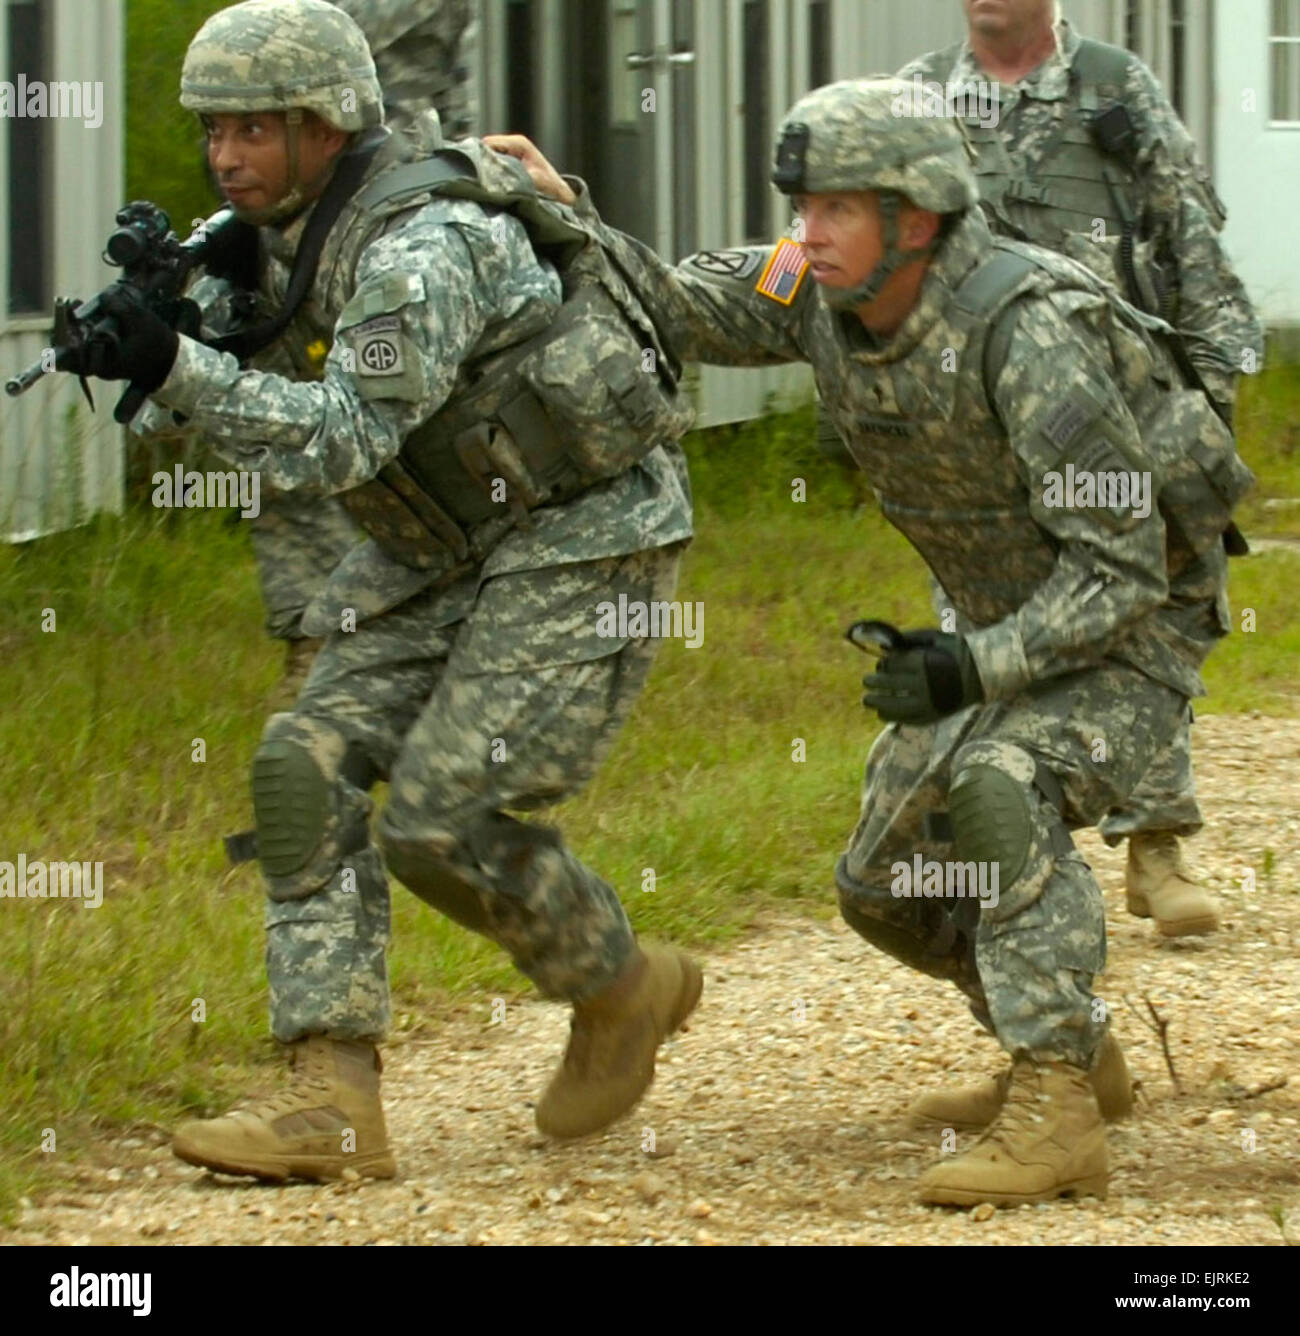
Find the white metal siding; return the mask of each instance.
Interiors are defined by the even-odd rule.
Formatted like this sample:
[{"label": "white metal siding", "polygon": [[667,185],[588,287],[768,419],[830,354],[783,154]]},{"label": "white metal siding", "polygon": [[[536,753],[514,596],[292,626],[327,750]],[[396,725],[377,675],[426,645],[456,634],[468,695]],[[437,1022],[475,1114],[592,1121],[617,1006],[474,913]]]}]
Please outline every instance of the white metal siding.
[{"label": "white metal siding", "polygon": [[[102,125],[90,130],[79,120],[53,120],[53,294],[93,295],[110,277],[98,256],[123,193],[124,97],[124,17],[122,0],[52,0],[52,80],[100,82],[103,86]],[[95,390],[99,411],[92,417],[74,379],[60,375],[35,386],[19,400],[0,394],[0,538],[17,542],[61,529],[99,510],[121,510],[123,495],[123,432],[111,421],[115,387],[100,385]],[[8,319],[6,294],[0,291],[0,379],[5,379],[38,358],[51,339],[48,318]],[[9,178],[4,155],[5,135],[0,135],[0,227],[7,231]],[[7,272],[8,235],[0,236],[0,287]],[[4,57],[5,25],[0,23],[0,58]]]},{"label": "white metal siding", "polygon": [[1295,330],[1300,324],[1300,262],[1296,257],[1296,218],[1300,216],[1300,127],[1271,123],[1268,47],[1271,7],[1267,0],[1223,0],[1216,8],[1214,43],[1217,79],[1215,114],[1220,161],[1217,184],[1231,212],[1224,236],[1230,253],[1264,322],[1272,328]]}]

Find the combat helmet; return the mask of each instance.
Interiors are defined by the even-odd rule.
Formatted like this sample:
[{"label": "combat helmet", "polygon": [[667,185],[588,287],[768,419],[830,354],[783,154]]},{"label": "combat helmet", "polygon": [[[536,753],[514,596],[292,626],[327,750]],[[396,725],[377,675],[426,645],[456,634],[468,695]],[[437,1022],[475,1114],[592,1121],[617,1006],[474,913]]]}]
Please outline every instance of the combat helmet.
[{"label": "combat helmet", "polygon": [[883,227],[884,254],[872,272],[852,290],[821,288],[823,297],[835,307],[854,308],[874,299],[894,272],[909,262],[933,251],[934,243],[911,251],[899,248],[898,212],[904,199],[918,207],[942,214],[962,213],[976,206],[979,199],[973,152],[961,123],[949,114],[937,115],[915,104],[915,88],[911,82],[885,77],[837,82],[812,91],[791,107],[780,128],[772,180],[787,195],[848,191],[876,191],[879,195]]},{"label": "combat helmet", "polygon": [[201,27],[186,51],[181,78],[181,106],[200,115],[274,111],[286,113],[290,188],[286,198],[255,221],[266,222],[289,216],[304,203],[303,183],[298,181],[298,131],[307,110],[341,131],[356,132],[384,123],[382,95],[371,51],[361,29],[350,15],[325,0],[244,0],[211,16]]}]

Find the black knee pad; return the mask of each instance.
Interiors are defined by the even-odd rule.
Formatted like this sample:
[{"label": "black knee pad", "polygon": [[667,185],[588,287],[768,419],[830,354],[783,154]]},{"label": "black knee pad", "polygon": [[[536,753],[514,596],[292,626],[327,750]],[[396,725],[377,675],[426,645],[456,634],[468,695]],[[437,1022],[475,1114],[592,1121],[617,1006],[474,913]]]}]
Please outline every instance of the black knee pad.
[{"label": "black knee pad", "polygon": [[294,714],[277,714],[269,721],[252,765],[252,793],[256,820],[258,856],[268,880],[272,899],[294,899],[314,893],[330,880],[343,856],[364,847],[368,840],[368,818],[372,803],[353,781],[362,777],[355,759],[349,759],[349,743],[326,722]]},{"label": "black knee pad", "polygon": [[853,879],[847,871],[847,860],[842,856],[835,870],[842,918],[863,938],[889,956],[929,976],[960,983],[975,977],[973,954],[975,920],[968,923],[961,917],[976,902],[960,901],[952,914],[941,901],[927,899],[894,897],[889,890],[867,886]]},{"label": "black knee pad", "polygon": [[999,891],[1011,889],[1024,870],[1033,844],[1036,795],[1001,769],[983,763],[964,768],[954,781],[949,796],[949,813],[953,831],[955,853],[960,861],[997,865],[999,872]]},{"label": "black knee pad", "polygon": [[1059,781],[1021,746],[993,739],[980,739],[964,748],[949,791],[949,813],[957,859],[998,869],[997,900],[982,907],[984,921],[996,925],[1016,916],[1039,898],[1058,858],[1073,851],[1073,841],[1060,813],[1064,800]]}]

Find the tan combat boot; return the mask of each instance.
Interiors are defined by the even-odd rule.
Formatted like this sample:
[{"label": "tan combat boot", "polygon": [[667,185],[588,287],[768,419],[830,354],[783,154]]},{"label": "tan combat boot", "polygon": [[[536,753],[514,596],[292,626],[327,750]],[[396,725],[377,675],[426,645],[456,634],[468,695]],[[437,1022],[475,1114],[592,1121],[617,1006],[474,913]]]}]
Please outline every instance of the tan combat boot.
[{"label": "tan combat boot", "polygon": [[[1012,1067],[1008,1067],[1003,1073],[976,1085],[946,1088],[927,1093],[916,1100],[908,1110],[910,1118],[919,1126],[971,1130],[985,1127],[993,1122],[1001,1108],[1011,1081]],[[1102,1117],[1107,1121],[1119,1121],[1131,1112],[1133,1104],[1132,1083],[1122,1051],[1111,1031],[1107,1029],[1094,1061],[1089,1077]]]},{"label": "tan combat boot", "polygon": [[1126,876],[1126,895],[1129,912],[1140,918],[1153,917],[1161,934],[1167,937],[1208,934],[1216,930],[1219,922],[1217,906],[1213,896],[1194,881],[1184,866],[1177,836],[1166,832],[1140,832],[1129,837]]},{"label": "tan combat boot", "polygon": [[306,680],[316,656],[326,641],[322,638],[298,638],[286,641],[286,652],[282,677],[275,687],[271,703],[273,712],[291,710]]},{"label": "tan combat boot", "polygon": [[1049,1201],[1061,1195],[1107,1195],[1108,1167],[1104,1127],[1086,1071],[1062,1062],[1038,1063],[1021,1058],[1014,1063],[1009,1090],[997,1119],[970,1151],[947,1159],[925,1171],[919,1182],[919,1199],[924,1203],[967,1206],[988,1202],[1002,1207]]},{"label": "tan combat boot", "polygon": [[288,1088],[272,1097],[214,1119],[187,1121],[176,1130],[172,1149],[181,1160],[222,1173],[245,1174],[276,1182],[293,1177],[316,1180],[337,1179],[349,1168],[366,1177],[392,1178],[397,1170],[388,1144],[379,1088],[382,1062],[373,1044],[309,1036],[291,1045],[292,1076]]},{"label": "tan combat boot", "polygon": [[683,1024],[698,1002],[702,989],[702,972],[690,958],[673,948],[649,946],[638,949],[620,977],[599,995],[574,1004],[570,1038],[563,1061],[535,1109],[536,1124],[543,1133],[558,1138],[573,1138],[601,1130],[634,1107],[652,1082],[657,1046]]}]

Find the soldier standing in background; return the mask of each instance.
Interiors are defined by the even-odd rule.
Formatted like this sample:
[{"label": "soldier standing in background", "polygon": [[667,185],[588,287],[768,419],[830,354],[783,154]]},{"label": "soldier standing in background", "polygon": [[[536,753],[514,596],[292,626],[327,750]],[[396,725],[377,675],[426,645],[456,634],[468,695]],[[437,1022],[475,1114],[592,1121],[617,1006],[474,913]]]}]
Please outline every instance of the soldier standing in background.
[{"label": "soldier standing in background", "polygon": [[456,138],[472,133],[477,122],[475,81],[473,75],[477,36],[472,0],[333,0],[341,8],[354,18],[365,34],[373,56],[383,92],[387,125],[394,130],[407,130],[422,111],[437,110],[445,138]]},{"label": "soldier standing in background", "polygon": [[[1262,364],[1263,329],[1218,237],[1227,216],[1187,131],[1147,66],[1130,51],[1081,37],[1061,15],[1059,0],[963,0],[970,29],[966,41],[919,57],[899,70],[900,79],[944,86],[957,103],[976,151],[981,201],[995,233],[1061,251],[1091,265],[1137,306],[1168,321],[1180,332],[1178,354],[1191,363],[1220,414],[1231,424],[1242,367]],[[1188,873],[1178,841],[1203,826],[1192,775],[1189,717],[1130,798],[1100,821],[1100,833],[1111,847],[1127,837],[1126,900],[1130,913],[1153,918],[1163,936],[1206,934],[1218,927],[1217,901]],[[978,95],[997,84],[997,123],[988,124]],[[949,606],[943,591],[935,591],[938,607]]]}]

